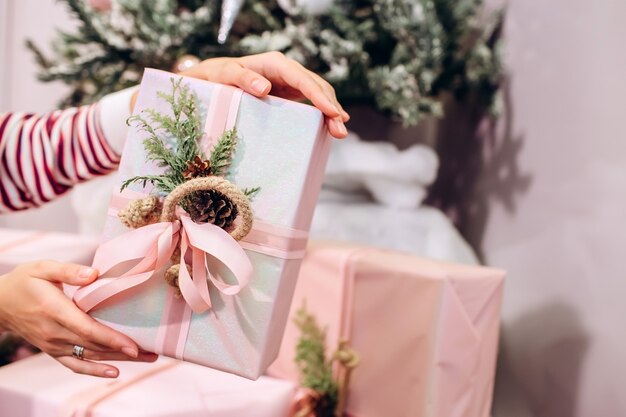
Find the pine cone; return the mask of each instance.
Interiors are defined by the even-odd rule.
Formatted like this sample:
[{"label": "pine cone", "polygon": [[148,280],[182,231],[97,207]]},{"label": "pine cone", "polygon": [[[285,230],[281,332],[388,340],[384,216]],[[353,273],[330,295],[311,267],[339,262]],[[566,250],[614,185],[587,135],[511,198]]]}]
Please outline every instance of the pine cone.
[{"label": "pine cone", "polygon": [[210,176],[212,172],[209,160],[202,160],[201,156],[196,155],[193,160],[187,161],[187,167],[182,173],[184,179],[188,180],[194,178]]},{"label": "pine cone", "polygon": [[186,204],[186,208],[192,220],[198,223],[210,223],[227,230],[232,225],[238,214],[237,206],[225,195],[215,190],[208,190],[206,191],[198,191],[191,194],[188,198]]}]

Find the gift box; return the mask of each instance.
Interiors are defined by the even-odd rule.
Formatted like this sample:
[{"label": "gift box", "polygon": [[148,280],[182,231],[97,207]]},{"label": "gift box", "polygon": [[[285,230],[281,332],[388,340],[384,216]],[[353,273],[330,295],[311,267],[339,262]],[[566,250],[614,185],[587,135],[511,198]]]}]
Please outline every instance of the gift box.
[{"label": "gift box", "polygon": [[[352,374],[348,394],[347,415],[362,417],[489,417],[494,379],[504,272],[496,269],[439,262],[400,253],[364,247],[324,242],[316,242],[310,245],[303,263],[293,301],[291,316],[305,304],[308,311],[316,317],[319,325],[326,326],[327,349],[334,349],[340,340],[347,340],[360,357],[360,363]],[[294,354],[299,332],[294,323],[288,323],[279,357],[268,371],[269,375],[298,381],[298,372],[294,363]]]},{"label": "gift box", "polygon": [[[198,224],[170,200],[177,191],[172,191],[164,201],[160,221],[131,231],[118,216],[133,202],[154,194],[164,198],[150,183],[133,183],[121,193],[123,181],[136,176],[158,175],[164,172],[163,166],[148,159],[144,140],[151,135],[145,129],[131,128],[124,149],[104,233],[104,243],[98,250],[93,263],[104,275],[96,282],[71,294],[78,306],[101,322],[130,336],[142,349],[255,379],[272,363],[278,352],[299,268],[305,249],[315,203],[319,192],[330,145],[322,113],[314,107],[273,97],[259,99],[236,88],[195,79],[179,77],[163,71],[145,70],[134,114],[152,110],[172,115],[172,105],[162,98],[180,81],[196,95],[201,122],[206,133],[198,142],[205,155],[218,148],[217,140],[235,127],[237,138],[229,171],[224,178],[230,182],[223,190],[258,189],[251,201],[253,216],[245,217],[241,199],[229,198],[237,204],[239,216],[230,232],[208,223]],[[237,242],[234,236],[251,224],[251,232]],[[175,263],[180,267],[173,280],[169,272]],[[180,261],[172,260],[177,250],[181,252]],[[166,147],[172,149],[182,145],[168,142]],[[199,160],[193,169],[206,169]],[[205,178],[194,178],[204,184]]]},{"label": "gift box", "polygon": [[72,373],[46,354],[40,354],[0,368],[0,415],[4,417],[163,417],[167,416],[188,417],[238,417],[245,416],[266,417],[286,417],[291,407],[295,388],[291,383],[267,377],[252,381],[204,367],[167,358],[161,358],[155,363],[115,362],[120,371],[120,377],[114,381]]},{"label": "gift box", "polygon": [[0,231],[0,275],[9,272],[17,266],[26,263],[44,259],[88,265],[92,262],[93,256],[98,245],[98,239],[91,237],[65,233],[30,230],[7,229],[3,227]]}]

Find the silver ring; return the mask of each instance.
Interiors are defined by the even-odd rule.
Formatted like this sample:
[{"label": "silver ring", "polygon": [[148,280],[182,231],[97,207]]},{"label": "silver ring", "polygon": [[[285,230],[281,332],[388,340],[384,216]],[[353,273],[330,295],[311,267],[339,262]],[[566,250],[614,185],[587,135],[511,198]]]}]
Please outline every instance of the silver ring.
[{"label": "silver ring", "polygon": [[72,356],[78,359],[82,360],[85,358],[83,357],[85,348],[82,346],[78,345],[74,345],[72,349]]}]

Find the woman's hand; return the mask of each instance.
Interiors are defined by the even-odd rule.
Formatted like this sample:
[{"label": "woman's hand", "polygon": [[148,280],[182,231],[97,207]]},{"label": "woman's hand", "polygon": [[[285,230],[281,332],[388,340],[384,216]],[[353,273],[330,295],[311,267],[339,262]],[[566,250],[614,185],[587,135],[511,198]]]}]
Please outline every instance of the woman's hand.
[{"label": "woman's hand", "polygon": [[[61,289],[61,283],[73,285],[86,285],[97,279],[97,271],[91,268],[73,264],[62,264],[51,260],[21,265],[0,278],[0,326],[21,336],[32,344],[53,357],[62,364],[77,373],[114,378],[120,373],[116,367],[92,361],[113,360],[153,361],[157,358],[156,354],[139,352],[138,346],[128,337],[98,322],[77,308]],[[72,349],[74,345],[84,346],[84,360],[72,357]]]},{"label": "woman's hand", "polygon": [[344,123],[349,120],[349,116],[338,102],[333,87],[326,81],[318,75],[308,70],[299,63],[278,52],[268,52],[261,54],[246,56],[239,58],[216,58],[208,59],[181,73],[182,75],[205,79],[218,83],[234,85],[257,97],[262,97],[271,94],[288,99],[296,100],[309,99],[326,117],[329,130],[332,135],[338,138],[343,138],[348,134]]}]

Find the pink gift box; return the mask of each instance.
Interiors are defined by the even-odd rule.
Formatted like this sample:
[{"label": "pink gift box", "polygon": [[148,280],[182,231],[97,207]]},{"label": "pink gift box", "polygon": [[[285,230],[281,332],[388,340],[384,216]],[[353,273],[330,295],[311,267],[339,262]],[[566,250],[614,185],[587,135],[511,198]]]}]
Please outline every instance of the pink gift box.
[{"label": "pink gift box", "polygon": [[7,229],[3,228],[0,232],[0,275],[9,272],[17,266],[26,263],[44,259],[88,265],[92,262],[93,256],[98,245],[98,239],[92,237],[73,234],[30,230]]},{"label": "pink gift box", "polygon": [[[231,239],[243,259],[251,262],[252,277],[245,288],[233,272],[242,262],[216,254],[225,247],[219,243],[207,244],[208,249],[197,252],[202,259],[187,282],[193,280],[193,285],[184,286],[180,278],[182,297],[176,296],[174,290],[163,278],[169,263],[129,279],[130,273],[103,278],[71,295],[78,306],[103,323],[130,336],[144,349],[254,379],[259,377],[274,360],[278,352],[317,197],[319,192],[330,145],[322,113],[314,107],[273,97],[258,99],[236,88],[184,77],[183,81],[196,95],[206,134],[200,143],[206,154],[224,130],[237,127],[238,139],[227,179],[241,188],[261,188],[252,200],[255,221],[252,232],[238,243]],[[143,240],[147,236],[151,239],[146,246],[151,252],[141,252],[116,214],[129,202],[157,191],[138,182],[123,192],[119,192],[123,181],[137,175],[160,174],[164,169],[151,162],[146,162],[146,152],[142,143],[146,132],[131,127],[124,150],[104,232],[104,246],[99,248],[94,263],[103,273],[99,260],[109,261],[108,254],[138,259],[147,265],[161,265],[159,259],[169,260],[168,249],[175,247],[171,242],[184,241],[186,232],[192,245],[198,246],[191,233],[200,241],[213,235],[210,228],[221,230],[211,225],[197,225],[181,216],[180,220],[155,224],[135,230]],[[170,106],[158,96],[159,92],[171,93],[171,81],[180,77],[163,71],[146,70],[134,112],[152,109],[171,114]],[[195,272],[204,269],[206,261],[210,273],[219,277],[211,280],[205,293],[207,280]],[[193,248],[193,261],[195,266],[197,250]],[[146,261],[154,254],[156,261]]]},{"label": "pink gift box", "polygon": [[0,417],[154,417],[240,417],[244,416],[267,417],[283,417],[288,416],[296,386],[288,382],[266,377],[253,381],[203,367],[162,357],[154,364],[123,362],[115,362],[121,373],[117,380],[108,380],[73,373],[45,354],[40,354],[0,368]]},{"label": "pink gift box", "polygon": [[[327,348],[333,351],[340,339],[347,339],[360,356],[360,364],[352,374],[347,411],[350,416],[367,417],[489,417],[495,372],[504,271],[491,268],[450,264],[378,249],[331,243],[316,242],[311,244],[302,265],[290,316],[306,302],[307,309],[316,316],[320,325],[327,326]],[[288,323],[278,360],[269,369],[268,374],[297,381],[298,373],[294,363],[294,354],[299,332],[293,323]]]}]

